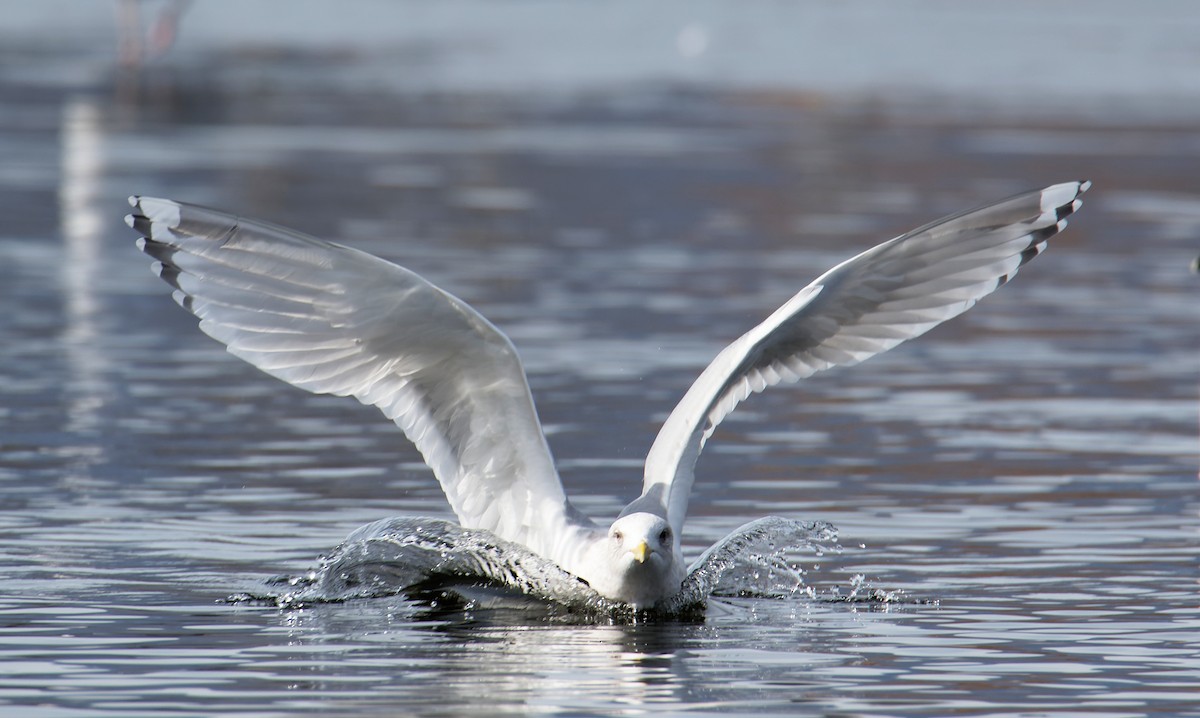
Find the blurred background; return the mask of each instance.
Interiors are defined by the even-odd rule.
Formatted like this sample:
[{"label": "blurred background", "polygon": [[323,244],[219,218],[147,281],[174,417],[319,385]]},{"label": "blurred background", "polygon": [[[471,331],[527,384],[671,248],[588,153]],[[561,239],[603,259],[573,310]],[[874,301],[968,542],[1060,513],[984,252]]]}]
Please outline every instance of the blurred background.
[{"label": "blurred background", "polygon": [[[1173,432],[1194,434],[1195,337],[1188,265],[1200,250],[1200,17],[1187,3],[1065,2],[661,2],[457,2],[160,0],[79,3],[51,0],[11,5],[0,28],[0,184],[6,304],[24,307],[0,322],[0,334],[30,330],[67,361],[73,381],[50,376],[28,341],[6,341],[15,403],[66,404],[67,426],[112,427],[105,418],[144,404],[115,373],[177,331],[190,351],[218,352],[165,303],[119,223],[129,193],[161,195],[267,219],[398,260],[468,299],[513,336],[524,357],[557,454],[584,477],[614,461],[632,478],[660,420],[708,358],[830,264],[888,237],[947,213],[1055,181],[1089,178],[1096,183],[1078,228],[1064,235],[1041,281],[1017,284],[1026,301],[1041,301],[1042,333],[1075,336],[1086,329],[1102,364],[1129,352],[1130,371],[1173,382],[1152,397],[1143,385],[1118,385],[1150,402],[1182,396]],[[813,401],[785,391],[757,405],[776,418]],[[949,331],[996,333],[1002,308]],[[838,394],[887,368],[813,385]],[[1167,358],[1148,337],[1165,342],[1189,361],[1152,368]],[[96,439],[107,456],[121,440],[119,432]],[[32,375],[64,395],[45,402]],[[605,490],[604,509],[629,489]],[[995,376],[980,383],[1020,393]],[[219,372],[254,372],[222,360]]]}]

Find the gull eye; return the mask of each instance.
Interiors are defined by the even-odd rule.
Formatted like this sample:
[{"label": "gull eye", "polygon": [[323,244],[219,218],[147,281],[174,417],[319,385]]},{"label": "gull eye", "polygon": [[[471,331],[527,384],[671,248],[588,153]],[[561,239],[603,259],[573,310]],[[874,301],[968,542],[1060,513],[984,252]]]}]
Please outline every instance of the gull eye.
[{"label": "gull eye", "polygon": [[623,535],[621,531],[614,529],[611,534],[612,538],[618,541],[623,541]]},{"label": "gull eye", "polygon": [[671,532],[669,528],[664,528],[658,536],[660,543],[666,544],[670,540],[671,536]]}]

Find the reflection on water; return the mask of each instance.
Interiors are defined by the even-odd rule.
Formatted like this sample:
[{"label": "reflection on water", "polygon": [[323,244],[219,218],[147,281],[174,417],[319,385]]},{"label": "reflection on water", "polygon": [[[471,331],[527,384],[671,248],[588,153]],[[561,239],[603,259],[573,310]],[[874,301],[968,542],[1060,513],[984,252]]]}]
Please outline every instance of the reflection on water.
[{"label": "reflection on water", "polygon": [[[33,90],[5,74],[0,89],[0,145],[13,160],[0,169],[0,391],[0,713],[123,715],[480,712],[760,712],[1194,714],[1200,680],[1196,460],[1196,241],[1200,136],[1192,124],[1173,128],[955,119],[956,112],[814,102],[812,96],[639,87],[565,99],[341,92],[336,73],[266,93],[264,80],[223,74],[223,58],[149,71],[130,104],[115,103],[107,87]],[[701,462],[686,540],[690,558],[744,522],[769,514],[837,524],[846,550],[801,559],[806,582],[826,594],[857,582],[910,597],[888,605],[738,598],[713,600],[702,621],[596,626],[561,625],[507,610],[453,610],[393,597],[283,609],[221,603],[227,594],[262,591],[267,576],[302,571],[355,527],[388,516],[448,516],[445,501],[418,455],[373,409],[289,389],[229,357],[168,301],[120,222],[126,194],[145,191],[223,207],[308,230],[398,260],[472,302],[512,336],[522,354],[568,490],[586,512],[611,516],[634,494],[653,431],[707,359],[822,270],[873,242],[948,212],[1046,182],[1088,176],[1096,182],[1084,211],[1044,258],[967,316],[869,364],[754,397],[720,427]]]}]

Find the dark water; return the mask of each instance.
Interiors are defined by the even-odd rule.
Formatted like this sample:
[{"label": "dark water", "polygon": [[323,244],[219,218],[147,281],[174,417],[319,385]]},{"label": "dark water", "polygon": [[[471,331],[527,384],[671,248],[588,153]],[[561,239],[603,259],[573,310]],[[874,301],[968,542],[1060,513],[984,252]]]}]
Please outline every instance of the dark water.
[{"label": "dark water", "polygon": [[[0,105],[0,714],[47,716],[546,714],[1200,715],[1200,499],[1197,482],[1198,290],[1188,265],[1200,251],[1200,125],[1195,117],[1141,107],[1135,117],[1027,111],[1021,104],[922,102],[696,84],[626,82],[578,93],[406,90],[344,81],[381,68],[374,57],[294,46],[230,52],[195,49],[127,73],[113,69],[107,46],[52,50],[31,41],[4,49]],[[814,598],[714,600],[702,621],[568,626],[519,611],[453,610],[393,597],[291,609],[222,602],[228,594],[261,591],[270,576],[301,572],[358,526],[388,516],[449,516],[437,484],[399,432],[372,409],[291,389],[228,356],[173,305],[121,221],[126,194],[147,193],[222,207],[351,244],[402,263],[471,302],[509,334],[521,352],[568,491],[584,511],[610,517],[638,491],[641,460],[665,414],[712,355],[830,265],[885,238],[949,212],[1045,183],[1088,177],[1096,183],[1069,230],[1013,283],[965,316],[870,363],[756,396],[722,425],[702,457],[686,538],[691,556],[742,523],[767,514],[835,523],[845,550],[802,559]],[[895,593],[886,605],[833,602],[859,585]]]}]

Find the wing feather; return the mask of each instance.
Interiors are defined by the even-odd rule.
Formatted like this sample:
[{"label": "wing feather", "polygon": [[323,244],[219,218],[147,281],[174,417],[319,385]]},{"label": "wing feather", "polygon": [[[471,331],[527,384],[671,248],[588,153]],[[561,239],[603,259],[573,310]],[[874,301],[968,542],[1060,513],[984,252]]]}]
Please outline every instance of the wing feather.
[{"label": "wing feather", "polygon": [[169,200],[135,197],[129,223],[143,235],[138,247],[155,259],[154,270],[173,287],[175,300],[199,318],[201,330],[226,345],[233,354],[273,376],[310,392],[349,396],[378,408],[401,428],[431,466],[460,522],[466,527],[486,529],[548,556],[561,526],[584,521],[567,502],[536,414],[523,369],[510,340],[468,305],[407,270],[366,253],[272,226]]},{"label": "wing feather", "polygon": [[693,481],[694,465],[704,444],[723,418],[750,394],[781,382],[794,382],[831,367],[853,365],[919,335],[962,312],[1009,280],[1021,266],[1045,250],[1047,240],[1065,228],[1066,218],[1081,207],[1079,196],[1089,188],[1090,182],[1067,182],[1016,196],[982,208],[947,217],[879,245],[831,269],[792,298],[767,319],[724,349],[698,378],[665,421],[646,459],[643,494],[631,507],[662,503],[677,534],[681,530]]}]

